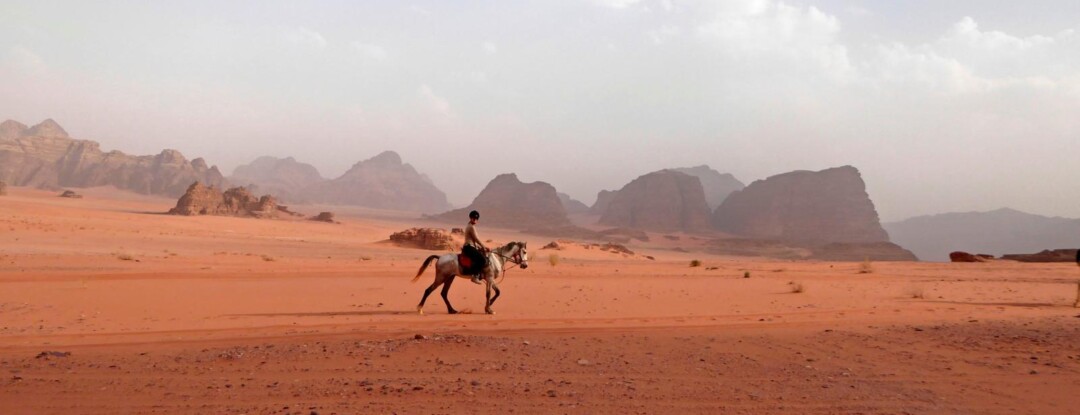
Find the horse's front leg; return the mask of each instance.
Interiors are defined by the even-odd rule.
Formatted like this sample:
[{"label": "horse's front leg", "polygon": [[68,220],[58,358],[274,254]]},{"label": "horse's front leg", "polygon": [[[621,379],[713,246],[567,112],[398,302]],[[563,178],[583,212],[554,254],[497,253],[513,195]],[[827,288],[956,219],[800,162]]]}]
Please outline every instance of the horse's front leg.
[{"label": "horse's front leg", "polygon": [[491,287],[494,291],[494,296],[490,299],[490,303],[492,306],[497,299],[498,299],[501,294],[501,292],[498,286],[498,285],[493,282],[492,281]]},{"label": "horse's front leg", "polygon": [[486,283],[486,295],[485,312],[488,314],[495,314],[491,307],[493,302],[492,297],[492,291],[493,281],[491,276],[487,274]]}]

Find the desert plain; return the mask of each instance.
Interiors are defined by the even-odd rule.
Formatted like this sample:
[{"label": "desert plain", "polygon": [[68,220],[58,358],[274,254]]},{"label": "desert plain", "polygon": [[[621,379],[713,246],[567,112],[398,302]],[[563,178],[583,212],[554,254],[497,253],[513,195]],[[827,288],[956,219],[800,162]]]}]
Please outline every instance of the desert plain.
[{"label": "desert plain", "polygon": [[495,242],[528,241],[531,267],[507,271],[494,315],[483,314],[484,289],[459,278],[448,297],[461,314],[449,315],[436,291],[420,316],[415,307],[434,274],[430,269],[416,284],[410,281],[429,251],[388,244],[388,234],[415,226],[435,226],[415,214],[370,210],[337,211],[340,225],[298,220],[163,215],[176,201],[101,188],[82,189],[83,199],[57,198],[55,192],[14,187],[0,201],[0,414],[107,414],[130,413],[258,414],[469,413],[996,414],[1076,414],[1080,409],[1080,311],[1074,307],[1080,270],[1068,263],[1027,264],[1008,261],[977,263],[792,261],[709,255],[696,250],[693,234],[629,244],[634,256],[567,244],[559,251],[539,249],[553,239],[483,226],[483,235]]}]

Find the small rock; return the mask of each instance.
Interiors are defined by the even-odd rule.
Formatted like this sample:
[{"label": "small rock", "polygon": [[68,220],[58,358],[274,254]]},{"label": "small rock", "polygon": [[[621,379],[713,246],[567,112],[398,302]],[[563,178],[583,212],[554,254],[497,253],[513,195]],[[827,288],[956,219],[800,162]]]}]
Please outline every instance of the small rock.
[{"label": "small rock", "polygon": [[416,334],[414,337],[414,339],[419,340],[424,340],[428,339],[428,337],[422,334]]},{"label": "small rock", "polygon": [[579,359],[576,363],[583,366],[587,366],[591,364],[592,363],[588,360],[584,359]]}]

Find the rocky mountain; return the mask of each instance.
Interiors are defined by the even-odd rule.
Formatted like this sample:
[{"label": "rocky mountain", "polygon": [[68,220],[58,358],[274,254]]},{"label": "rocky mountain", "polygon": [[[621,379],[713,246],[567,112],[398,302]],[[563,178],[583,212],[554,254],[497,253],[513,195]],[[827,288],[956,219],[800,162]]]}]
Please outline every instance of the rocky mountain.
[{"label": "rocky mountain", "polygon": [[250,189],[275,195],[279,200],[291,203],[303,203],[307,201],[307,197],[304,193],[312,186],[327,181],[320,174],[314,166],[296,161],[293,157],[279,158],[266,156],[258,158],[249,164],[236,167],[233,173],[229,178],[230,183],[245,186]]},{"label": "rocky mountain", "polygon": [[732,193],[716,210],[713,216],[713,224],[718,230],[742,236],[807,244],[889,242],[889,236],[881,226],[874,205],[866,191],[864,183],[858,170],[850,165],[815,172],[807,171],[795,171],[774,176],[754,182],[742,190]]},{"label": "rocky mountain", "polygon": [[444,193],[436,187],[428,177],[416,171],[411,165],[403,163],[399,155],[391,151],[387,151],[367,160],[359,162],[340,177],[311,185],[300,194],[311,202],[331,204],[364,206],[373,208],[423,212],[438,212],[447,210],[451,207]]},{"label": "rocky mountain", "polygon": [[10,120],[0,124],[0,179],[11,185],[55,189],[63,187],[90,187],[107,185],[144,194],[179,196],[194,182],[198,181],[217,186],[223,186],[226,181],[216,167],[210,167],[201,157],[189,161],[177,150],[165,150],[154,156],[131,156],[118,151],[103,152],[97,142],[71,138],[63,128],[50,118],[32,127]]},{"label": "rocky mountain", "polygon": [[630,182],[612,196],[598,223],[609,226],[624,227],[663,232],[677,231],[698,232],[709,229],[709,212],[701,182],[697,177],[671,170],[662,170],[644,175]]},{"label": "rocky mountain", "polygon": [[593,205],[590,208],[590,213],[597,214],[602,214],[607,208],[614,196],[616,192],[607,190],[602,190],[597,194],[597,198]]},{"label": "rocky mountain", "polygon": [[1080,248],[1080,219],[1042,216],[1005,208],[987,212],[960,212],[916,217],[883,225],[893,241],[910,249],[923,260],[948,261],[950,252],[961,251],[983,253],[997,256],[1016,253],[1037,252],[1047,249]]},{"label": "rocky mountain", "polygon": [[586,213],[590,212],[590,207],[582,202],[572,198],[572,197],[564,193],[559,192],[557,194],[563,206],[569,214]]},{"label": "rocky mountain", "polygon": [[189,186],[185,193],[179,199],[175,207],[168,212],[169,214],[190,216],[203,215],[233,216],[266,218],[278,216],[279,209],[275,199],[269,195],[257,197],[243,187],[236,187],[223,192],[214,186],[205,186],[197,181]]},{"label": "rocky mountain", "polygon": [[560,200],[554,187],[544,182],[522,183],[514,173],[498,175],[487,185],[468,207],[454,210],[432,217],[441,221],[464,224],[468,221],[468,214],[472,209],[481,212],[481,224],[516,229],[546,229],[571,226],[566,210]]},{"label": "rocky mountain", "polygon": [[730,174],[726,173],[722,174],[706,165],[692,167],[671,169],[676,171],[697,177],[700,181],[704,191],[706,200],[710,210],[714,210],[732,193],[744,188],[745,184],[740,181]]}]

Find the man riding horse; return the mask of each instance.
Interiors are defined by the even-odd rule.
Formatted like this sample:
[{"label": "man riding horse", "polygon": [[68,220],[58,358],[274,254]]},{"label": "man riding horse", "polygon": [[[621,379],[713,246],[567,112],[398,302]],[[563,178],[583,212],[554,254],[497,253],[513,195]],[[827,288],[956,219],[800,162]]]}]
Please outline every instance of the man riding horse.
[{"label": "man riding horse", "polygon": [[471,274],[471,281],[476,284],[481,284],[481,275],[487,263],[485,256],[490,251],[481,241],[476,232],[475,225],[479,222],[480,215],[478,211],[474,210],[469,213],[469,222],[466,226],[464,232],[465,240],[462,251],[462,254],[472,261],[465,272]]}]

